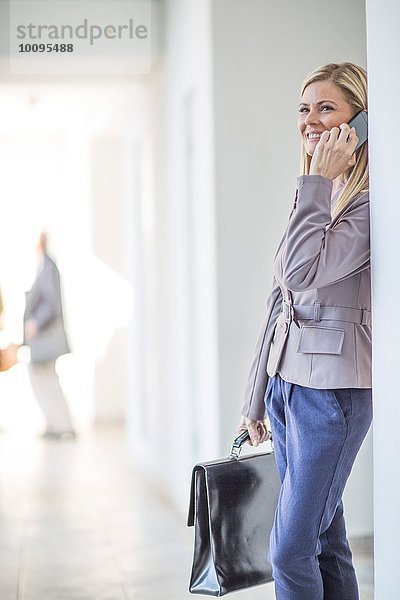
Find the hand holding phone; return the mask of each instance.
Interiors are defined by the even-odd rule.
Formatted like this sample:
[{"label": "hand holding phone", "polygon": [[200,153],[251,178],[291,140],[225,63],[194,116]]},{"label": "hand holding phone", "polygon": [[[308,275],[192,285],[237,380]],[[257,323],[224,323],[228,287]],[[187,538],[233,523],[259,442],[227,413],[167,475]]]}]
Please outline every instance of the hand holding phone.
[{"label": "hand holding phone", "polygon": [[311,159],[309,173],[311,175],[321,175],[329,179],[333,180],[350,168],[354,166],[356,161],[355,149],[365,142],[365,131],[360,131],[361,139],[358,136],[354,124],[350,125],[353,118],[349,123],[343,124],[343,128],[334,127],[330,130],[323,131]]}]

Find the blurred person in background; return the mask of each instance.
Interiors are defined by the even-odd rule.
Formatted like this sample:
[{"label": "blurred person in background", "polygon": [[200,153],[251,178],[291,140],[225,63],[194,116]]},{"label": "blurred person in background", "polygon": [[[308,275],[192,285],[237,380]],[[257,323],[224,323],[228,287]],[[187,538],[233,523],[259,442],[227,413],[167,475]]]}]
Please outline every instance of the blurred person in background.
[{"label": "blurred person in background", "polygon": [[55,263],[47,253],[47,237],[46,233],[41,233],[36,248],[38,259],[38,266],[35,280],[31,289],[27,294],[24,318],[24,343],[31,348],[31,359],[28,370],[32,388],[46,421],[46,430],[42,437],[49,439],[60,440],[72,439],[76,437],[67,403],[61,387],[55,366],[57,358],[62,355],[70,352],[64,325],[59,271]]}]

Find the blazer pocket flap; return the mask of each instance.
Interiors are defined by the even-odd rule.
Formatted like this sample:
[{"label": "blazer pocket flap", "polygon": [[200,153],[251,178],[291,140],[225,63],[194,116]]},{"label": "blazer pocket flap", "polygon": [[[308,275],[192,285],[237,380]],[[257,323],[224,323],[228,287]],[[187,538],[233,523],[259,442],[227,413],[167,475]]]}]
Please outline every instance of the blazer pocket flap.
[{"label": "blazer pocket flap", "polygon": [[345,333],[345,331],[341,329],[316,326],[302,326],[300,333],[297,352],[301,353],[324,354],[341,354]]}]

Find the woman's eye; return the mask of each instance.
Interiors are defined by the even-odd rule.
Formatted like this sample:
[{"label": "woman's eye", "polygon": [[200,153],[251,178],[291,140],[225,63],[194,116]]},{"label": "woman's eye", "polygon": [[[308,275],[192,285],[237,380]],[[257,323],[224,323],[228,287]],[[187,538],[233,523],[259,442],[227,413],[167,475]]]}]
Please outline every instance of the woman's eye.
[{"label": "woman's eye", "polygon": [[321,105],[321,110],[322,112],[325,108],[325,112],[327,110],[333,110],[333,108],[331,106],[327,105],[323,105],[322,107]]},{"label": "woman's eye", "polygon": [[301,107],[303,108],[299,108],[299,113],[304,113],[308,111],[309,110],[305,107]]}]

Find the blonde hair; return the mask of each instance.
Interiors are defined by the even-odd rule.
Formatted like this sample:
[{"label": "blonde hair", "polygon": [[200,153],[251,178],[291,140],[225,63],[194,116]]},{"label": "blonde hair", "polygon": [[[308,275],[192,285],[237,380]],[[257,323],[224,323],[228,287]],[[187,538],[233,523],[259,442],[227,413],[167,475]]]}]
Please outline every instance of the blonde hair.
[{"label": "blonde hair", "polygon": [[[301,89],[302,96],[307,86],[317,81],[329,81],[339,87],[347,101],[353,109],[354,115],[363,110],[367,110],[367,73],[363,68],[353,63],[346,62],[341,64],[331,63],[322,66],[312,72],[303,82]],[[368,146],[365,142],[356,152],[356,164],[344,172],[343,177],[344,185],[333,208],[332,219],[336,217],[350,202],[358,193],[369,190],[368,157]],[[311,159],[307,154],[302,144],[300,170],[302,175],[308,175]]]}]

